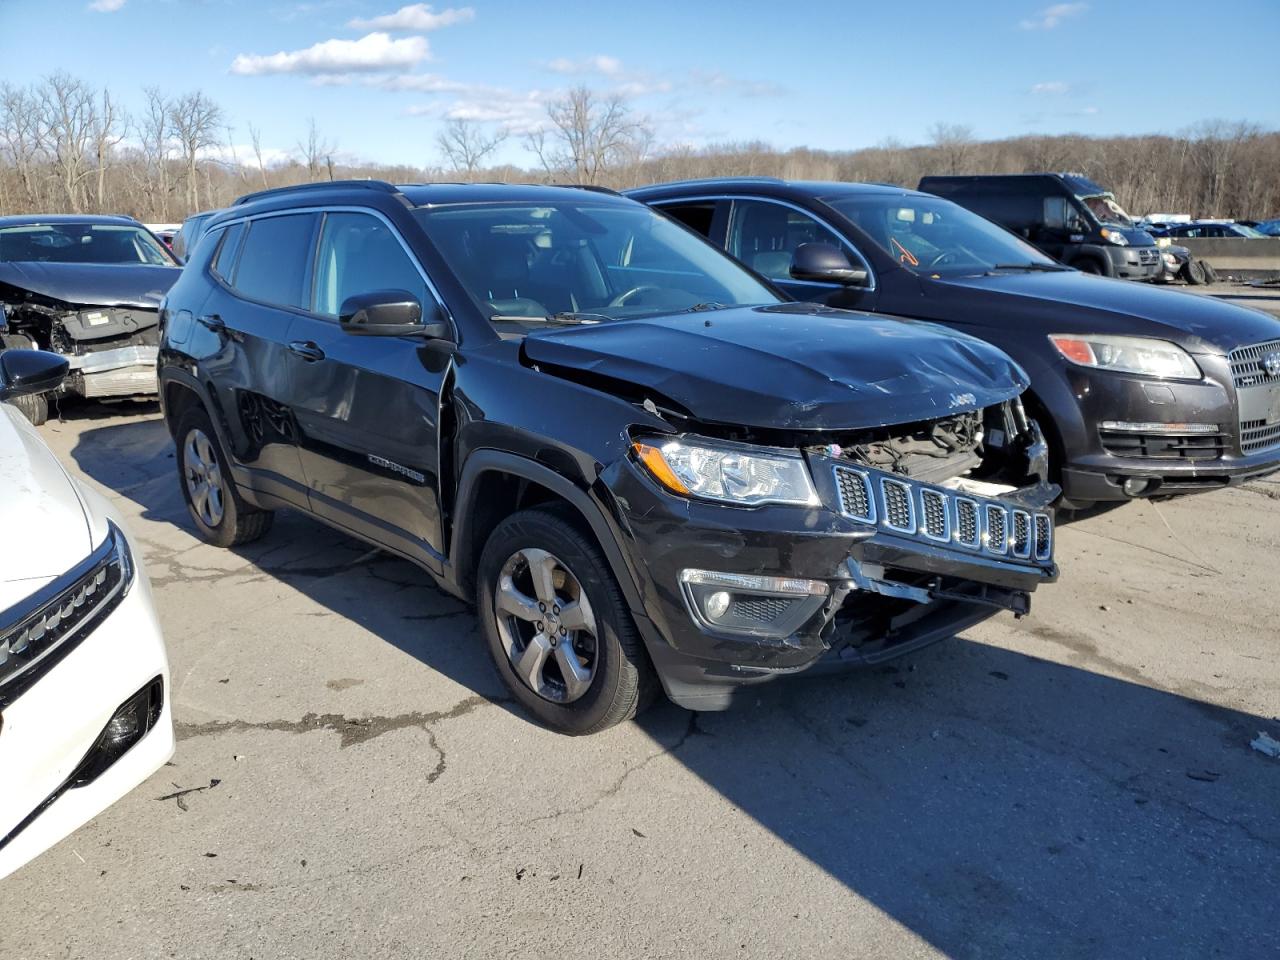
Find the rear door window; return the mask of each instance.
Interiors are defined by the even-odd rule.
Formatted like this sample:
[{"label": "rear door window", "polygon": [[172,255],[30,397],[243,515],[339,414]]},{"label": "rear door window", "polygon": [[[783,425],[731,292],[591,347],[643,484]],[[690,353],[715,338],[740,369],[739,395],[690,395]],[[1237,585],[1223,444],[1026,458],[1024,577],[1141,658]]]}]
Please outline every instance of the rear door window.
[{"label": "rear door window", "polygon": [[308,213],[266,217],[251,221],[238,259],[233,282],[235,289],[247,298],[270,304],[303,309],[309,305],[307,282],[317,215]]}]

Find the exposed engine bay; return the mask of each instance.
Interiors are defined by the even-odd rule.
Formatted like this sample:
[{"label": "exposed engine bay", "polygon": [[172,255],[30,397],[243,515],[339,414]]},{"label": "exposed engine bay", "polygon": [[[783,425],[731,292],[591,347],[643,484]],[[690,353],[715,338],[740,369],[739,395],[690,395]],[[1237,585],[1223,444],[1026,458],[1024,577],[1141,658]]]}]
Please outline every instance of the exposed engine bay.
[{"label": "exposed engine bay", "polygon": [[157,393],[155,367],[158,348],[158,296],[153,303],[96,303],[70,302],[7,282],[0,282],[0,345],[5,349],[43,349],[67,356],[71,369],[60,391],[90,398],[151,396]]},{"label": "exposed engine bay", "polygon": [[941,483],[962,476],[1019,484],[1027,474],[1026,449],[1019,441],[1028,434],[1028,421],[1020,400],[1016,399],[984,409],[918,423],[892,426],[808,449],[836,459],[844,460],[929,483]]}]

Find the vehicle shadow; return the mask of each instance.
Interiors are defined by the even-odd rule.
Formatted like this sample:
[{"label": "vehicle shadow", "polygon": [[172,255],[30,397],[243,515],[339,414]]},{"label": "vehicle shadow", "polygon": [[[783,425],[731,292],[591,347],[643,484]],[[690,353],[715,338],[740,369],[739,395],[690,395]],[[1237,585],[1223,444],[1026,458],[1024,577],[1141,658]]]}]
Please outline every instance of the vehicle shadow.
[{"label": "vehicle shadow", "polygon": [[[1280,954],[1275,904],[1280,901],[1280,763],[1249,748],[1261,729],[1280,737],[1277,720],[1209,704],[1194,681],[1178,692],[1152,688],[1134,666],[1109,664],[1115,676],[962,638],[874,671],[813,680],[797,679],[754,690],[743,705],[726,714],[689,716],[664,702],[638,722],[666,754],[849,891],[851,909],[864,900],[944,954],[955,957],[1268,957]],[[282,515],[269,537],[238,552],[262,573],[285,581],[338,616],[349,617],[433,670],[498,703],[507,700],[479,642],[458,642],[477,631],[468,608],[435,589],[426,573],[301,517]],[[141,505],[144,517],[192,529],[173,475],[172,444],[158,419],[105,426],[84,432],[72,454],[83,471]],[[1029,619],[1018,624],[1050,649],[1081,650],[1089,640]],[[798,895],[781,887],[759,924],[790,923]],[[832,942],[827,955],[859,956],[861,944]]]}]

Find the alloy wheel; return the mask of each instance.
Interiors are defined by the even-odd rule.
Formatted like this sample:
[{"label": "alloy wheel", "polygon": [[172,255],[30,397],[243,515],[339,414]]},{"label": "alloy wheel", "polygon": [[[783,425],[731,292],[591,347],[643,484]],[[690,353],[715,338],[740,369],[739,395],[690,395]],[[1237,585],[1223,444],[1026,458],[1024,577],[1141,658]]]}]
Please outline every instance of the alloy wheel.
[{"label": "alloy wheel", "polygon": [[528,687],[544,699],[557,703],[570,703],[582,697],[591,686],[598,658],[598,627],[592,608],[579,580],[565,564],[549,552],[528,547],[513,554],[506,560],[497,579],[494,601],[499,636],[514,671]]},{"label": "alloy wheel", "polygon": [[217,527],[224,517],[224,485],[219,463],[211,442],[207,435],[199,429],[192,429],[185,438],[183,462],[185,483],[192,507],[201,521],[211,528]]}]

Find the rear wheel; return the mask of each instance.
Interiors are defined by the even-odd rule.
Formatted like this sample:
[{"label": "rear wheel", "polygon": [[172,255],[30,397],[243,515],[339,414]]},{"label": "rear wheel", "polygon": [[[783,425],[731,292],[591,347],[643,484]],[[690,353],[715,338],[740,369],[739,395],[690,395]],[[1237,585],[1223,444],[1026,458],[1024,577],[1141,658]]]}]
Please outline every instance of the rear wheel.
[{"label": "rear wheel", "polygon": [[48,420],[48,403],[47,396],[43,394],[29,394],[11,398],[8,402],[21,411],[26,418],[35,426],[40,426]]},{"label": "rear wheel", "polygon": [[527,510],[507,518],[492,533],[479,560],[477,598],[482,627],[497,671],[518,701],[541,722],[562,732],[576,735],[596,733],[634,716],[647,704],[654,686],[652,669],[625,600],[597,545],[580,531],[568,514],[552,509]]},{"label": "rear wheel", "polygon": [[1185,278],[1188,283],[1192,285],[1203,285],[1206,281],[1205,271],[1202,262],[1193,258],[1188,261],[1185,270]]},{"label": "rear wheel", "polygon": [[227,461],[208,416],[202,408],[194,407],[182,417],[177,432],[177,464],[182,490],[189,512],[202,538],[216,546],[229,547],[257,540],[269,530],[274,516],[272,512],[254,509],[241,498],[234,485]]}]

